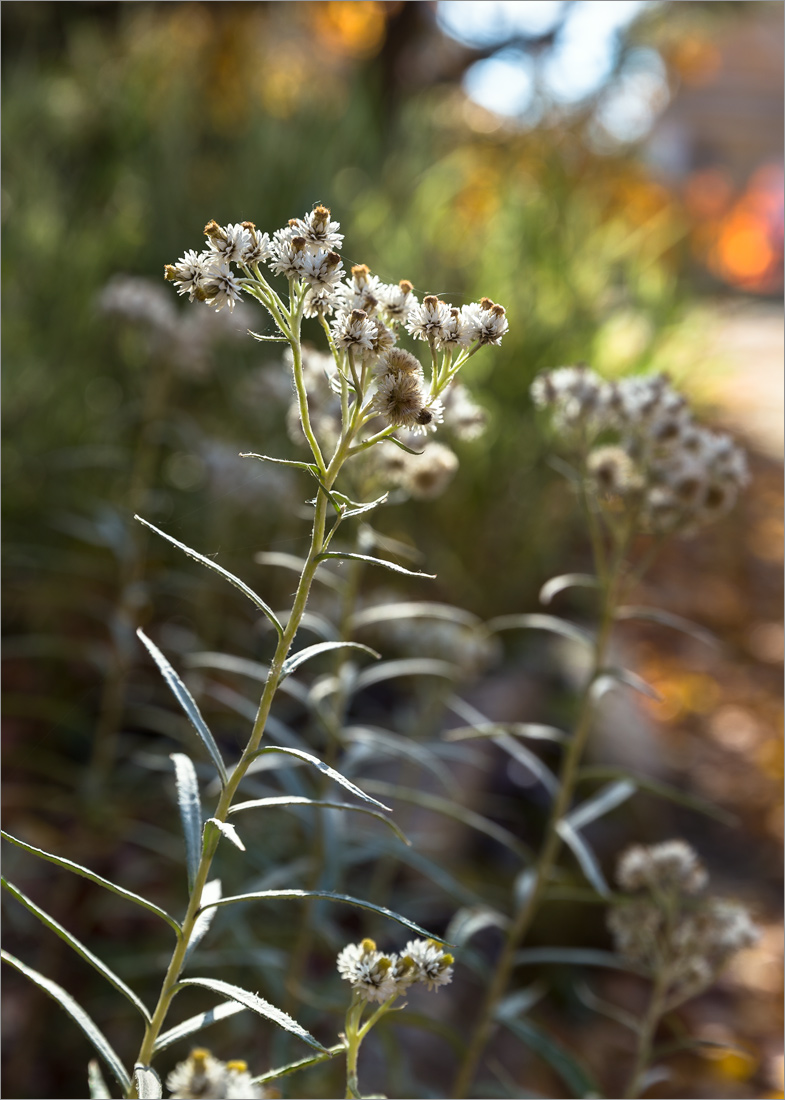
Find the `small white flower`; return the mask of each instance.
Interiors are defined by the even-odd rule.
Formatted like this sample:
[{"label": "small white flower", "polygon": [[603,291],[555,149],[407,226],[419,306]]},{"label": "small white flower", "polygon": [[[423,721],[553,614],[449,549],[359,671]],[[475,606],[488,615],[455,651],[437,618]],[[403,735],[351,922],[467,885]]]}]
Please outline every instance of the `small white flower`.
[{"label": "small white flower", "polygon": [[475,303],[462,307],[461,316],[464,327],[465,338],[472,344],[477,339],[481,345],[491,344],[500,344],[503,336],[509,328],[504,307],[495,303],[490,298],[483,298],[480,303]]},{"label": "small white flower", "polygon": [[339,284],[342,272],[342,261],[337,252],[320,250],[316,252],[308,252],[303,256],[300,266],[300,276],[315,290],[328,290],[332,292]]},{"label": "small white flower", "polygon": [[295,235],[301,236],[305,239],[308,250],[315,252],[321,250],[332,251],[340,249],[343,241],[343,235],[338,232],[341,224],[330,219],[330,210],[324,206],[320,204],[301,219],[295,219],[290,222],[290,226]]},{"label": "small white flower", "polygon": [[222,263],[240,262],[242,255],[251,244],[251,235],[245,224],[231,224],[224,227],[220,226],[212,219],[203,229],[207,237],[210,250],[215,253]]},{"label": "small white flower", "polygon": [[648,847],[637,845],[631,847],[620,857],[617,870],[617,880],[624,890],[637,890],[643,888],[662,890],[674,890],[687,894],[693,894],[704,888],[708,880],[707,873],[694,850],[683,840],[672,840]]},{"label": "small white flower", "polygon": [[226,1100],[264,1100],[267,1094],[261,1086],[254,1085],[246,1063],[240,1060],[226,1062],[226,1080],[224,1096]]},{"label": "small white flower", "polygon": [[290,229],[282,229],[275,232],[269,251],[269,266],[274,273],[289,278],[299,278],[306,251],[306,243],[304,237],[291,233]]},{"label": "small white flower", "polygon": [[453,973],[452,965],[454,961],[452,955],[445,953],[441,945],[436,941],[430,939],[409,941],[403,951],[402,957],[411,959],[417,969],[417,981],[423,982],[430,991],[451,982]]},{"label": "small white flower", "polygon": [[195,290],[195,297],[214,307],[218,311],[227,305],[231,313],[240,299],[241,284],[227,265],[213,268],[203,276]]},{"label": "small white flower", "polygon": [[271,244],[269,235],[265,233],[260,233],[252,222],[243,222],[243,226],[248,232],[248,243],[241,253],[239,262],[247,266],[263,262],[268,259],[271,253]]},{"label": "small white flower", "polygon": [[198,253],[194,250],[187,250],[175,265],[166,265],[164,271],[166,280],[173,282],[179,295],[188,294],[190,300],[194,301],[197,297],[196,291],[205,275],[209,272],[214,261],[214,254],[209,251]]},{"label": "small white flower", "polygon": [[304,300],[304,316],[310,318],[321,315],[328,316],[336,309],[337,296],[333,288],[327,287],[316,288],[312,286],[306,292]]},{"label": "small white flower", "polygon": [[350,982],[353,988],[358,991],[363,999],[372,1002],[383,1003],[399,993],[401,975],[396,967],[397,957],[385,955],[378,951],[373,940],[366,939],[360,944],[350,944],[339,953],[337,961],[337,968],[342,978]]},{"label": "small white flower", "polygon": [[199,1048],[192,1051],[188,1059],[178,1064],[165,1080],[173,1100],[193,1100],[198,1097],[202,1100],[222,1100],[226,1095],[226,1064],[213,1057],[209,1050]]},{"label": "small white flower", "polygon": [[436,339],[437,347],[444,350],[468,346],[472,342],[470,330],[460,309],[453,307],[449,311],[449,315],[442,325],[441,330]]},{"label": "small white flower", "polygon": [[340,310],[331,326],[336,345],[340,348],[357,350],[363,355],[372,352],[377,332],[375,325],[362,310],[353,310],[350,314]]},{"label": "small white flower", "polygon": [[377,276],[371,274],[370,269],[365,265],[354,265],[351,270],[351,278],[337,289],[342,302],[342,308],[349,313],[356,309],[361,309],[370,317],[374,314],[379,303],[379,298],[382,286]]},{"label": "small white flower", "polygon": [[380,310],[385,314],[390,323],[395,324],[406,321],[412,310],[419,305],[418,300],[413,293],[413,284],[407,280],[402,280],[397,284],[379,284],[377,292],[378,301]]},{"label": "small white flower", "polygon": [[428,341],[436,341],[441,337],[445,324],[450,320],[450,306],[433,295],[428,295],[423,300],[422,304],[413,308],[409,313],[404,326],[410,334],[417,339]]}]

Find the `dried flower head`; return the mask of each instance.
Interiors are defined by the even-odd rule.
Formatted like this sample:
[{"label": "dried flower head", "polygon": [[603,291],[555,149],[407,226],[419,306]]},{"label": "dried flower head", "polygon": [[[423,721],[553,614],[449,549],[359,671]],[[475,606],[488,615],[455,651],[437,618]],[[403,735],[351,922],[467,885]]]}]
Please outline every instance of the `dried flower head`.
[{"label": "dried flower head", "polygon": [[226,1067],[223,1062],[213,1057],[209,1050],[196,1047],[185,1061],[179,1063],[167,1078],[166,1083],[173,1100],[190,1100],[190,1098],[202,1098],[202,1100],[222,1100],[226,1095]]},{"label": "dried flower head", "polygon": [[707,873],[694,850],[683,840],[672,840],[648,847],[636,845],[626,850],[619,859],[617,870],[617,880],[622,888],[628,891],[643,889],[662,891],[675,891],[687,894],[694,894],[704,888],[708,880]]}]

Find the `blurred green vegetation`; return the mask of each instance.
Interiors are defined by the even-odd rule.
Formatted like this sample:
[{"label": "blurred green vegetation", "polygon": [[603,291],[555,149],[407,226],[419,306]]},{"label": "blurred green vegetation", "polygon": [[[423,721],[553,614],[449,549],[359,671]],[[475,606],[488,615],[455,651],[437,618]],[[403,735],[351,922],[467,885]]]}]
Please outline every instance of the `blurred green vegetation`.
[{"label": "blurred green vegetation", "polygon": [[[430,4],[7,3],[3,5],[3,255],[6,817],[9,830],[179,906],[183,896],[151,852],[178,857],[178,825],[168,777],[148,772],[141,763],[163,759],[185,735],[140,647],[131,649],[118,604],[163,637],[174,664],[195,649],[224,651],[264,661],[270,639],[219,580],[134,533],[132,499],[145,517],[250,581],[275,608],[287,605],[292,574],[253,565],[258,550],[298,553],[308,545],[304,482],[248,469],[235,454],[246,449],[291,456],[277,351],[225,329],[202,364],[172,363],[163,348],[98,309],[99,294],[118,273],[160,280],[164,265],[201,243],[204,222],[252,220],[269,233],[322,200],[342,223],[347,261],[367,263],[385,282],[411,278],[419,294],[433,292],[458,304],[488,295],[506,307],[511,326],[502,346],[473,359],[464,379],[491,417],[483,439],[458,445],[461,469],[444,498],[389,508],[377,522],[384,534],[418,548],[435,584],[383,583],[399,597],[449,601],[485,617],[530,607],[544,578],[586,564],[586,550],[569,493],[549,469],[527,392],[539,369],[584,360],[607,372],[677,367],[692,336],[683,273],[685,222],[677,203],[628,155],[591,153],[580,116],[560,128],[525,132],[496,127],[468,109],[456,80],[426,85],[399,76],[439,39]],[[71,1026],[36,992],[10,980],[7,1096],[81,1095],[87,1050],[75,1053]],[[152,995],[161,969],[161,931],[138,914],[116,918],[114,904],[12,857],[9,873],[51,894],[47,907]],[[58,943],[46,946],[23,916],[8,915],[28,960],[81,996],[124,1051],[134,1047],[98,982],[76,970]],[[289,942],[288,916],[265,915],[263,937],[245,912],[220,941],[216,964],[274,970]],[[84,790],[105,679],[122,668],[117,766],[102,777],[104,798]],[[397,908],[442,930],[454,904],[383,867],[376,882],[365,869],[353,879],[356,893],[385,888]],[[484,846],[464,852],[463,879],[494,894],[510,876],[507,864],[489,866]],[[291,860],[303,838],[275,827],[254,872],[270,875],[278,861]],[[223,700],[204,703],[218,736],[235,746],[237,720]],[[419,692],[378,698],[373,705],[412,723]],[[223,1054],[252,1060],[254,1025],[240,1020],[232,1032],[241,1048]],[[338,1087],[322,1071],[296,1079],[302,1096]],[[499,814],[525,830],[527,813],[498,800]],[[239,857],[228,856],[227,880],[244,883]],[[336,925],[325,923],[325,939],[340,944]],[[190,307],[171,292],[172,304],[183,318]],[[317,968],[329,975],[329,949]],[[530,670],[544,662],[534,650]]]}]

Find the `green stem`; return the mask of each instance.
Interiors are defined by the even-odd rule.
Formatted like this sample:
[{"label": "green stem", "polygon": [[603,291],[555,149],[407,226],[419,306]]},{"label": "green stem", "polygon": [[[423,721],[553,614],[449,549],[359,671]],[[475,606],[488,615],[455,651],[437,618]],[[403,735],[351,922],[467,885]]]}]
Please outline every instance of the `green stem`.
[{"label": "green stem", "polygon": [[514,917],[484,1000],[476,1027],[468,1045],[453,1087],[452,1097],[464,1098],[470,1089],[494,1026],[497,1009],[507,989],[514,966],[514,957],[532,923],[560,852],[562,841],[556,828],[571,806],[577,781],[579,767],[590,731],[594,706],[591,686],[604,667],[623,579],[622,565],[633,527],[632,522],[625,537],[619,541],[607,581],[603,586],[604,596],[599,629],[594,644],[592,666],[582,693],[574,734],[562,759],[558,791],[552,805],[531,888]]},{"label": "green stem", "polygon": [[665,1002],[669,981],[667,974],[661,967],[656,974],[646,1015],[640,1025],[635,1064],[627,1088],[624,1093],[625,1100],[634,1100],[639,1096],[642,1089],[644,1077],[650,1063],[656,1030],[665,1010]]}]

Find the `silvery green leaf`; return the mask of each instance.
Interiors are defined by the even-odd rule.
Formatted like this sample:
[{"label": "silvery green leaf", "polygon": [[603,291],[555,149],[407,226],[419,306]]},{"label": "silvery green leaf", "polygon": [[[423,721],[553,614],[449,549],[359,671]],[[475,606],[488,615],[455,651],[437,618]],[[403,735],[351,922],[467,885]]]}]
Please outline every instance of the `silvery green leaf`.
[{"label": "silvery green leaf", "polygon": [[165,656],[139,628],[136,633],[155,661],[168,685],[204,743],[219,773],[223,784],[226,783],[227,776],[225,766],[219,750],[210,731],[205,722],[194,699]]},{"label": "silvery green leaf", "polygon": [[531,868],[527,868],[515,877],[513,884],[513,895],[515,911],[519,911],[528,901],[537,881],[537,872]]},{"label": "silvery green leaf", "polygon": [[[400,848],[388,849],[389,853],[398,861],[406,863],[424,877],[426,882],[435,886],[447,896],[452,898],[459,904],[471,907],[477,907],[483,904],[482,900],[476,892],[467,887],[445,869],[443,865],[426,857],[414,846],[401,850]],[[445,939],[451,942],[449,936],[445,932]]]},{"label": "silvery green leaf", "polygon": [[130,1079],[120,1059],[102,1032],[91,1018],[74,999],[58,984],[23,963],[14,956],[3,950],[0,954],[3,960],[52,997],[71,1017],[84,1033],[112,1071],[125,1094],[130,1087]]},{"label": "silvery green leaf", "polygon": [[573,966],[585,966],[624,970],[628,972],[640,973],[640,969],[623,957],[612,952],[595,949],[564,947],[537,947],[518,950],[513,957],[515,965],[561,964]]},{"label": "silvery green leaf", "polygon": [[623,606],[616,609],[615,617],[616,621],[633,619],[651,621],[669,627],[689,635],[710,647],[721,648],[722,644],[718,638],[707,629],[684,618],[675,614],[655,608],[636,606]]},{"label": "silvery green leaf", "polygon": [[151,1019],[148,1010],[140,999],[127,984],[74,936],[10,882],[2,877],[2,886],[47,927],[54,932],[95,969],[116,989],[131,1002],[148,1023]]},{"label": "silvery green leaf", "polygon": [[510,919],[495,910],[484,906],[469,908],[463,908],[457,911],[447,928],[445,935],[448,941],[459,947],[464,947],[474,935],[488,927],[496,927],[506,930],[510,924]]},{"label": "silvery green leaf", "polygon": [[609,897],[611,892],[605,880],[598,863],[590,847],[580,834],[574,829],[567,819],[563,819],[556,824],[557,833],[573,852],[587,879],[601,896]]},{"label": "silvery green leaf", "polygon": [[370,789],[390,798],[411,803],[461,822],[468,827],[485,834],[513,852],[519,858],[526,862],[530,861],[532,854],[529,848],[507,829],[456,802],[410,788],[397,786],[376,780],[364,780],[365,785]]},{"label": "silvery green leaf", "polygon": [[598,577],[588,574],[573,573],[556,576],[550,579],[542,586],[539,595],[539,602],[547,606],[557,594],[571,587],[587,587],[596,589],[600,587]]},{"label": "silvery green leaf", "polygon": [[708,801],[682,791],[669,785],[635,774],[631,774],[622,769],[600,766],[583,768],[579,772],[579,779],[612,778],[628,778],[638,789],[681,805],[714,818],[726,825],[733,826],[738,824],[737,817]]},{"label": "silvery green leaf", "polygon": [[294,890],[268,890],[221,898],[212,904],[216,907],[221,907],[247,901],[258,900],[293,900],[313,897],[320,899],[344,903],[376,913],[394,921],[415,932],[421,937],[433,939],[440,943],[447,943],[444,939],[426,930],[407,918],[389,909],[358,898],[330,891],[292,889]]},{"label": "silvery green leaf", "polygon": [[530,750],[506,734],[501,734],[493,739],[509,755],[538,779],[549,795],[553,797],[559,788],[559,781],[550,769]]},{"label": "silvery green leaf", "polygon": [[387,502],[389,494],[386,492],[376,499],[372,501],[364,503],[353,501],[343,494],[333,492],[342,506],[346,509],[343,513],[343,518],[350,518],[370,511]]},{"label": "silvery green leaf", "polygon": [[[633,1032],[634,1034],[639,1035],[641,1022],[639,1019],[618,1006],[605,1001],[596,996],[586,982],[576,982],[575,991],[579,999],[592,1010],[610,1019]],[[631,965],[623,966],[625,960],[617,959],[616,968],[632,970],[634,969]]]},{"label": "silvery green leaf", "polygon": [[161,1100],[163,1093],[161,1080],[156,1071],[150,1066],[137,1063],[134,1067],[134,1082],[139,1100]]},{"label": "silvery green leaf", "polygon": [[458,797],[459,790],[451,774],[440,759],[424,745],[408,737],[375,727],[365,726],[349,726],[343,730],[344,743],[370,746],[376,756],[401,756],[413,760],[433,774],[448,791]]},{"label": "silvery green leaf", "polygon": [[555,742],[564,742],[568,736],[562,731],[552,726],[535,723],[500,723],[486,722],[486,723],[450,729],[443,734],[443,739],[447,741],[459,741],[483,738],[495,738],[502,734],[536,740],[545,740]]},{"label": "silvery green leaf", "polygon": [[505,1021],[526,1015],[547,993],[547,988],[544,983],[534,982],[527,987],[507,995],[498,1005],[495,1014],[496,1020]]},{"label": "silvery green leaf", "polygon": [[554,1069],[571,1091],[574,1097],[601,1097],[602,1093],[598,1085],[584,1065],[543,1029],[535,1025],[531,1021],[507,1016],[501,1021],[516,1037]]},{"label": "silvery green leaf", "polygon": [[193,888],[200,860],[201,850],[202,814],[197,776],[193,763],[187,755],[179,753],[170,754],[170,758],[174,764],[178,804],[184,833],[189,891]]},{"label": "silvery green leaf", "polygon": [[408,446],[394,436],[390,436],[385,438],[407,453],[413,455],[418,456],[424,453],[423,451],[418,451]]},{"label": "silvery green leaf", "polygon": [[[233,1000],[271,1021],[284,1030],[295,1035],[312,1047],[322,1052],[327,1050],[295,1020],[284,1011],[274,1006],[257,995],[242,988],[217,979],[199,977],[179,980],[178,986],[193,986],[206,988],[220,995]],[[223,899],[225,902],[232,899]]]},{"label": "silvery green leaf", "polygon": [[281,681],[292,674],[301,664],[322,653],[343,648],[357,649],[369,654],[378,660],[381,656],[377,651],[364,644],[350,641],[325,641],[307,647],[291,655],[284,661],[281,672]]},{"label": "silvery green leaf", "polygon": [[603,695],[620,683],[630,687],[647,697],[659,702],[663,701],[662,695],[654,688],[636,674],[629,670],[621,668],[606,668],[594,679],[590,690],[592,698],[595,702],[599,701]]},{"label": "silvery green leaf", "polygon": [[354,614],[350,621],[353,629],[378,624],[384,624],[395,619],[417,619],[421,618],[443,620],[470,627],[477,627],[481,625],[481,621],[476,615],[448,604],[424,601],[409,601],[411,602],[389,603],[368,607]]},{"label": "silvery green leaf", "polygon": [[240,851],[245,852],[246,850],[245,846],[239,837],[235,828],[232,824],[221,821],[215,818],[209,818],[205,823],[205,834],[208,826],[215,828]]},{"label": "silvery green leaf", "polygon": [[554,633],[591,647],[594,643],[593,637],[586,631],[572,623],[555,616],[534,613],[532,614],[520,614],[501,616],[490,620],[486,625],[489,632],[494,633],[502,630],[523,628],[543,630]]},{"label": "silvery green leaf", "polygon": [[410,847],[411,842],[392,820],[385,815],[377,811],[361,806],[339,802],[311,799],[306,797],[285,795],[263,798],[235,804],[230,810],[230,814],[254,808],[262,808],[296,806],[310,806],[358,812],[371,816],[381,821],[390,828],[403,843]]},{"label": "silvery green leaf", "polygon": [[246,1010],[245,1006],[235,1001],[228,1001],[220,1004],[211,1009],[193,1016],[163,1033],[157,1039],[154,1048],[156,1054],[177,1042],[221,1020],[237,1014]]},{"label": "silvery green leaf", "polygon": [[[216,910],[212,907],[207,909],[202,908],[195,921],[187,949],[184,958],[184,965],[188,960],[206,934],[214,918]],[[202,890],[201,906],[210,905],[219,900],[222,894],[222,887],[221,880],[217,878],[207,882]]]},{"label": "silvery green leaf", "polygon": [[322,773],[352,792],[353,794],[387,812],[391,812],[389,807],[368,795],[339,772],[311,754],[297,749],[281,746],[268,746],[257,751],[257,757],[267,754],[280,753],[296,758],[314,766]]},{"label": "silvery green leaf", "polygon": [[[262,551],[254,554],[254,561],[263,565],[285,568],[301,575],[307,560],[285,552]],[[345,588],[345,581],[327,570],[321,569],[314,574],[314,580],[319,582],[323,585],[339,592],[343,592]]]},{"label": "silvery green leaf", "polygon": [[636,791],[636,785],[628,779],[620,779],[604,787],[593,796],[571,811],[565,819],[573,829],[579,829],[614,809],[629,799]]},{"label": "silvery green leaf", "polygon": [[[255,453],[246,452],[238,455],[242,458],[253,458],[265,462],[284,465],[306,470],[314,476],[318,475],[318,468],[315,464],[302,461],[278,458]],[[269,337],[266,339],[287,340],[283,337]]]},{"label": "silvery green leaf", "polygon": [[71,871],[109,890],[117,895],[135,903],[153,912],[169,923],[179,936],[181,929],[177,921],[162,909],[150,901],[107,880],[82,866],[62,857],[57,856],[28,844],[14,837],[3,830],[0,835],[18,847],[63,868]]},{"label": "silvery green leaf", "polygon": [[256,1085],[263,1084],[268,1081],[273,1081],[279,1078],[290,1075],[300,1070],[323,1062],[338,1054],[344,1054],[346,1050],[345,1042],[340,1042],[322,1053],[304,1058],[269,1071],[253,1078],[252,1083]]},{"label": "silvery green leaf", "polygon": [[103,1078],[98,1061],[95,1059],[91,1059],[88,1065],[88,1084],[91,1100],[111,1100],[111,1094]]},{"label": "silvery green leaf", "polygon": [[358,691],[380,682],[390,679],[404,676],[423,675],[442,677],[451,680],[457,679],[462,675],[459,666],[438,659],[422,658],[405,658],[396,660],[390,660],[364,669],[357,675],[356,690]]},{"label": "silvery green leaf", "polygon": [[431,579],[435,579],[436,575],[410,570],[393,562],[363,554],[335,551],[328,551],[319,555],[317,560],[336,559],[358,561],[383,567],[394,572],[404,575]]},{"label": "silvery green leaf", "polygon": [[193,559],[204,565],[220,575],[226,580],[241,591],[258,609],[262,611],[274,626],[279,636],[283,636],[283,628],[272,610],[267,603],[244,582],[209,558],[192,549],[135,514],[134,518],[181,550]]}]

